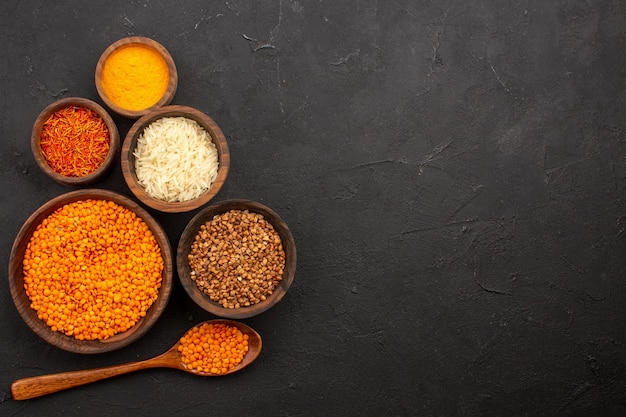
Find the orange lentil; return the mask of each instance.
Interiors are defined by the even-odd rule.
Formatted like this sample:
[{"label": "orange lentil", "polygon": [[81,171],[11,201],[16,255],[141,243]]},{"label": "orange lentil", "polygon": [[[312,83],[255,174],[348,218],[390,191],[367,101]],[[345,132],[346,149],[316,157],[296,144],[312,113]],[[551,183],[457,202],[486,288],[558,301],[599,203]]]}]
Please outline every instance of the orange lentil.
[{"label": "orange lentil", "polygon": [[243,359],[248,350],[248,335],[242,333],[238,328],[222,323],[204,323],[189,330],[179,341],[178,351],[180,352],[182,361],[190,370],[217,375],[224,374],[236,367]]},{"label": "orange lentil", "polygon": [[[64,205],[42,221],[33,233],[25,251],[23,263],[24,287],[34,309],[40,319],[53,329],[80,340],[102,340],[127,330],[136,324],[157,298],[162,279],[163,261],[158,243],[145,222],[130,210],[112,201],[89,199]],[[133,279],[120,265],[141,266],[145,271],[141,279]],[[104,236],[110,236],[118,245],[113,252]]]}]

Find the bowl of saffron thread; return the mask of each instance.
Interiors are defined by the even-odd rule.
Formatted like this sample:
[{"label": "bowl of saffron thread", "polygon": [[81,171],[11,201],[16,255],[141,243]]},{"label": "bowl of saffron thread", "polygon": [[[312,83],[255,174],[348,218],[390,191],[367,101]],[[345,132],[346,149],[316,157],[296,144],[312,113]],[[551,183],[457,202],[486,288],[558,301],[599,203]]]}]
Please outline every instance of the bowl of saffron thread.
[{"label": "bowl of saffron thread", "polygon": [[34,122],[31,134],[31,147],[36,163],[47,176],[59,183],[69,186],[83,186],[92,184],[102,179],[108,172],[118,156],[120,145],[119,133],[115,123],[107,111],[97,103],[89,99],[78,97],[68,97],[53,102],[43,109]]}]

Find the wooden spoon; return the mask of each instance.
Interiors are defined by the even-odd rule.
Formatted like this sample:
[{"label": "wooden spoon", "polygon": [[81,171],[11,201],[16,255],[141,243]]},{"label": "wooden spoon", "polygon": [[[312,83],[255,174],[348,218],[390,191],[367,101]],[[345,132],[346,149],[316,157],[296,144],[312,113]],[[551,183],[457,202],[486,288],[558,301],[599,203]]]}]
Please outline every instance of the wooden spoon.
[{"label": "wooden spoon", "polygon": [[[147,360],[93,369],[59,373],[26,378],[14,381],[10,388],[14,400],[23,400],[33,398],[105,379],[135,371],[151,368],[163,367],[177,369],[203,376],[219,376],[234,373],[244,368],[256,360],[262,350],[262,340],[260,335],[254,330],[245,324],[229,320],[219,319],[205,322],[206,323],[222,323],[236,327],[243,333],[248,335],[248,351],[241,362],[228,372],[219,375],[191,370],[183,363],[178,348],[181,342],[178,342],[164,353]],[[193,327],[202,326],[202,322]]]}]

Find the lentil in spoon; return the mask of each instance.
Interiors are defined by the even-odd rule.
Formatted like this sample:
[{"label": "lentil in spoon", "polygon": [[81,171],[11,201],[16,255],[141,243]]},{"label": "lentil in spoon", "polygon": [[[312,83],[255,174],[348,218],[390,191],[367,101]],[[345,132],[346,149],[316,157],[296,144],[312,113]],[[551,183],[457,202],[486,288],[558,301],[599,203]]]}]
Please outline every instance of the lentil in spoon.
[{"label": "lentil in spoon", "polygon": [[239,371],[255,361],[262,349],[262,338],[257,332],[245,324],[230,320],[218,319],[201,323],[190,329],[177,343],[164,353],[147,360],[100,368],[45,375],[26,378],[14,381],[10,388],[14,400],[23,400],[41,396],[139,370],[160,367],[173,368],[203,376],[214,376],[225,375]]}]

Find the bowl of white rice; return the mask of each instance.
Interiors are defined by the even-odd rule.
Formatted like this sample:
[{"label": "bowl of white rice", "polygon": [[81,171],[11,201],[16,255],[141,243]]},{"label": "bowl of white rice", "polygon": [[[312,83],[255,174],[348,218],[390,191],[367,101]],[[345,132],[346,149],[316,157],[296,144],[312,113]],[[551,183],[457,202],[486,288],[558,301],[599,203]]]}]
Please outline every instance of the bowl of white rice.
[{"label": "bowl of white rice", "polygon": [[124,178],[130,190],[141,202],[154,209],[165,212],[184,212],[193,210],[206,204],[219,192],[226,178],[229,169],[230,157],[227,143],[224,134],[214,120],[204,113],[192,107],[176,105],[163,107],[143,116],[135,122],[128,132],[122,146],[121,165]]}]

